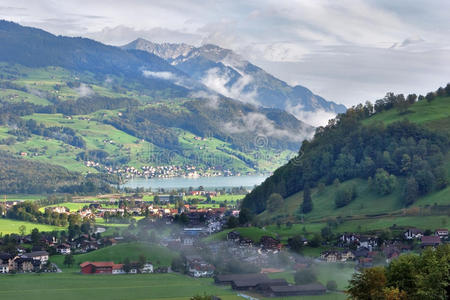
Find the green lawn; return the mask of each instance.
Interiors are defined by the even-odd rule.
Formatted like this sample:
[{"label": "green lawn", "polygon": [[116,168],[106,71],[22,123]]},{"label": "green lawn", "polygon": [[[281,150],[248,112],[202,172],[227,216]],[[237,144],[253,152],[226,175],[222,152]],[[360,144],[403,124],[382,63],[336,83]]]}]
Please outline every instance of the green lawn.
[{"label": "green lawn", "polygon": [[71,212],[75,212],[82,209],[85,206],[89,206],[89,203],[82,203],[70,202],[66,202],[64,203],[56,204],[43,207],[40,208],[41,211],[45,211],[45,208],[48,207],[60,207],[58,206],[67,207]]},{"label": "green lawn", "polygon": [[[187,300],[192,296],[200,294],[215,295],[224,300],[244,300],[228,286],[215,286],[212,279],[196,279],[178,274],[117,275],[85,275],[70,273],[61,274],[26,274],[2,276],[0,283],[0,300],[14,300],[18,299],[25,300],[72,300],[85,299],[108,300],[146,300],[155,299],[178,300]],[[310,300],[342,300],[346,298],[343,294],[328,294],[319,296],[279,298],[268,298],[271,299]]]},{"label": "green lawn", "polygon": [[169,266],[176,255],[177,254],[168,249],[154,244],[136,242],[131,243],[120,243],[116,245],[103,248],[98,250],[83,254],[75,255],[75,265],[71,268],[65,268],[63,263],[64,257],[59,255],[51,257],[51,261],[57,264],[61,268],[70,271],[79,271],[79,264],[86,261],[113,261],[116,263],[123,263],[127,257],[132,261],[137,261],[140,255],[143,255],[156,266]]},{"label": "green lawn", "polygon": [[0,233],[4,234],[19,233],[19,227],[23,224],[26,228],[26,233],[30,233],[32,229],[37,228],[40,232],[47,231],[62,230],[66,228],[56,226],[41,224],[15,220],[3,218],[0,218]]}]

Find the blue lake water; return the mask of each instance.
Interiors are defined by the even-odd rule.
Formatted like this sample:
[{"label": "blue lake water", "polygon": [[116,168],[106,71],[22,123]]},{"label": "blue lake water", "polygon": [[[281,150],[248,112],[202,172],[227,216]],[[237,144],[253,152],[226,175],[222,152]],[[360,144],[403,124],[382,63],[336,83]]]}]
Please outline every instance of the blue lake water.
[{"label": "blue lake water", "polygon": [[162,188],[167,189],[187,188],[191,187],[195,188],[202,186],[205,188],[224,188],[241,187],[251,188],[263,182],[268,177],[264,175],[248,175],[244,176],[222,176],[210,177],[188,178],[183,177],[167,178],[153,178],[149,179],[141,178],[134,178],[125,183],[122,187],[138,188],[137,187],[156,189]]}]

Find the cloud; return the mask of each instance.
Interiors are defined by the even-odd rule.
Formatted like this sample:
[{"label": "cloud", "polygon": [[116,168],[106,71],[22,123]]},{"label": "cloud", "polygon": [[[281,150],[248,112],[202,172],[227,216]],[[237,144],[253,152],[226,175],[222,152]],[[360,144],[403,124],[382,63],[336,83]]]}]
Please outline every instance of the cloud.
[{"label": "cloud", "polygon": [[142,71],[142,72],[145,77],[152,77],[165,80],[174,81],[178,79],[178,77],[174,74],[170,72],[156,72],[145,70]]},{"label": "cloud", "polygon": [[252,76],[244,74],[240,75],[236,81],[232,83],[232,80],[229,69],[222,71],[218,68],[211,68],[201,80],[202,83],[209,88],[227,97],[233,98],[239,100],[243,102],[257,105],[258,103],[256,99],[257,95],[256,89],[249,87],[253,80]]},{"label": "cloud", "polygon": [[84,83],[81,83],[80,86],[74,89],[79,95],[81,97],[86,97],[90,96],[94,94],[94,92],[89,86]]},{"label": "cloud", "polygon": [[300,104],[292,106],[289,102],[286,107],[286,111],[294,115],[297,119],[301,120],[306,123],[315,127],[327,125],[329,120],[335,117],[337,114],[330,112],[320,109],[313,112],[309,111],[304,111],[302,105]]},{"label": "cloud", "polygon": [[122,25],[112,27],[106,27],[99,31],[91,32],[87,33],[86,36],[112,45],[124,45],[138,38],[143,38],[156,43],[185,43],[193,45],[199,45],[202,39],[200,35],[182,31],[180,30],[174,30],[162,27],[158,27],[147,29],[139,29]]},{"label": "cloud", "polygon": [[[203,43],[213,43],[225,48],[231,49],[283,80],[305,86],[328,99],[349,105],[383,96],[386,91],[424,93],[446,83],[450,77],[450,40],[450,20],[448,16],[450,1],[444,0],[429,1],[423,0],[344,0],[340,1],[322,0],[250,0],[243,3],[237,0],[208,2],[188,0],[176,1],[141,0],[117,1],[67,0],[57,4],[52,0],[33,1],[19,0],[2,0],[3,18],[31,26],[36,26],[57,34],[90,37],[109,44],[121,45],[141,37],[157,42],[183,42],[197,46]],[[416,42],[415,36],[425,41]],[[394,49],[388,49],[395,44]]]},{"label": "cloud", "polygon": [[288,130],[284,129],[280,129],[276,127],[275,122],[269,119],[263,114],[255,112],[251,112],[247,114],[242,114],[236,117],[234,121],[223,124],[223,129],[226,133],[231,134],[238,134],[244,132],[254,132],[258,136],[272,137],[281,138],[287,138],[293,141],[301,141],[305,138],[306,132],[292,132]]},{"label": "cloud", "polygon": [[194,98],[198,98],[206,100],[206,105],[211,108],[215,110],[216,110],[219,108],[220,100],[219,95],[215,94],[211,93],[213,92],[203,91],[198,91],[190,93],[189,97]]}]

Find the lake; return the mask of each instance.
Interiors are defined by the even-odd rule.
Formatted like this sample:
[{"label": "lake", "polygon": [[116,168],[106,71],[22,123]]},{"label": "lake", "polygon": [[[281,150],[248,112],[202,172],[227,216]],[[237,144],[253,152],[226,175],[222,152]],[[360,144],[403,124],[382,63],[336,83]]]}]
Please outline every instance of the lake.
[{"label": "lake", "polygon": [[125,183],[122,187],[136,188],[138,187],[143,188],[160,189],[158,188],[169,189],[187,188],[191,187],[195,188],[202,186],[205,188],[224,188],[241,187],[251,188],[263,182],[268,177],[264,175],[248,175],[244,176],[224,176],[206,177],[190,178],[186,177],[164,178],[152,178],[148,179],[142,178],[134,178]]}]

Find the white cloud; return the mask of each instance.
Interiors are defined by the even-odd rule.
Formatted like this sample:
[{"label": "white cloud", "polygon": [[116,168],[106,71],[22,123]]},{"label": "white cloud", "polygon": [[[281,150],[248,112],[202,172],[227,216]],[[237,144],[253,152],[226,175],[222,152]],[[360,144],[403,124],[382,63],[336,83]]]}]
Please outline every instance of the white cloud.
[{"label": "white cloud", "polygon": [[302,105],[300,104],[293,106],[289,104],[285,107],[286,111],[294,115],[297,119],[301,120],[306,123],[315,127],[328,125],[328,120],[335,118],[336,114],[322,110],[317,110],[313,112],[308,111],[304,111]]},{"label": "white cloud", "polygon": [[89,86],[84,83],[81,83],[79,87],[75,88],[75,90],[79,95],[81,97],[86,97],[90,96],[94,94],[94,92]]},{"label": "white cloud", "polygon": [[174,74],[170,72],[155,72],[147,70],[143,70],[142,72],[145,77],[152,77],[165,80],[174,81],[178,79],[178,77]]},{"label": "white cloud", "polygon": [[256,99],[257,95],[257,91],[254,89],[247,89],[253,80],[252,76],[244,74],[241,75],[234,83],[230,84],[231,77],[227,72],[223,73],[217,68],[212,68],[207,71],[206,75],[202,78],[201,82],[206,86],[211,89],[227,97],[237,99],[243,102],[254,104],[258,104]]},{"label": "white cloud", "polygon": [[[235,0],[210,2],[187,0],[174,1],[142,0],[117,1],[109,0],[67,0],[57,4],[52,0],[33,1],[21,0],[2,0],[2,18],[45,29],[57,34],[77,36],[88,36],[104,42],[116,45],[128,42],[139,36],[157,42],[183,42],[196,45],[203,43],[214,43],[222,47],[231,49],[284,80],[298,83],[331,100],[349,105],[383,96],[386,91],[423,93],[447,82],[450,75],[449,65],[450,33],[450,0],[427,1],[423,0],[341,0],[251,0],[244,2]],[[395,44],[394,49],[388,49]]]},{"label": "white cloud", "polygon": [[223,124],[224,131],[230,134],[233,134],[245,132],[254,132],[258,136],[272,137],[283,138],[288,138],[292,141],[301,141],[305,138],[308,137],[308,133],[304,132],[292,132],[285,129],[280,129],[276,127],[275,123],[264,115],[260,113],[252,112],[246,114],[242,114],[236,117],[234,121]]}]

